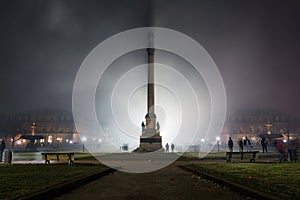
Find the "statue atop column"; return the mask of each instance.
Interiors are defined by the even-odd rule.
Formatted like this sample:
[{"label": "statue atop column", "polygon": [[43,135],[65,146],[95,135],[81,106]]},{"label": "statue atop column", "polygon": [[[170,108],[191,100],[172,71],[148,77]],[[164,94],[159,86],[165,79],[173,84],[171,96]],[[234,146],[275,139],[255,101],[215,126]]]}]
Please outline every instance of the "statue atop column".
[{"label": "statue atop column", "polygon": [[148,35],[148,48],[154,48],[154,33],[151,31]]}]

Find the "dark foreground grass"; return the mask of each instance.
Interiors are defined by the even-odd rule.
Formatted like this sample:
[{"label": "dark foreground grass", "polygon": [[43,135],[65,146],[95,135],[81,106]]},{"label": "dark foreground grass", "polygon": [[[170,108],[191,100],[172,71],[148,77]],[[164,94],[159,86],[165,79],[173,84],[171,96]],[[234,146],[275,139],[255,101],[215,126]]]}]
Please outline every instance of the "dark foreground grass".
[{"label": "dark foreground grass", "polygon": [[189,166],[199,171],[207,173],[217,177],[255,189],[264,192],[270,193],[283,199],[300,199],[300,162],[296,163],[274,163],[270,164],[266,163],[225,163],[203,164],[198,164]]},{"label": "dark foreground grass", "polygon": [[43,190],[50,189],[60,184],[66,183],[74,180],[106,170],[108,167],[99,164],[95,165],[83,165],[79,164],[69,165],[47,165],[30,164],[26,165],[0,165],[0,199],[13,199],[23,197]]}]

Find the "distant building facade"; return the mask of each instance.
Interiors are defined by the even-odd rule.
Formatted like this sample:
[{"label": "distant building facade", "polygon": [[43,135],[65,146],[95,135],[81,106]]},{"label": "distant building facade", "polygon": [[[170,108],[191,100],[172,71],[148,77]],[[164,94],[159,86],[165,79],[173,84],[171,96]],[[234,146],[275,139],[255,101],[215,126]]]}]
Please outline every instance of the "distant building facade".
[{"label": "distant building facade", "polygon": [[16,145],[25,145],[26,141],[19,138],[23,135],[30,135],[34,134],[43,136],[43,140],[37,141],[43,145],[56,145],[68,143],[76,143],[80,142],[75,126],[72,114],[71,112],[63,110],[47,109],[48,110],[42,109],[44,110],[32,110],[12,115],[6,118],[5,122],[2,126],[1,133],[2,137],[11,138],[17,141]]},{"label": "distant building facade", "polygon": [[[42,109],[40,110],[32,110],[15,114],[10,116],[0,115],[0,139],[5,138],[12,143],[11,139],[16,141],[13,142],[15,147],[21,146],[25,146],[30,142],[19,138],[23,135],[32,135],[33,131],[35,135],[40,135],[44,138],[38,141],[39,144],[47,146],[54,146],[72,144],[82,144],[75,127],[74,119],[71,112],[65,110],[49,109]],[[220,145],[226,146],[229,137],[232,137],[235,146],[237,146],[237,141],[246,137],[250,139],[253,144],[259,146],[262,136],[266,136],[267,140],[271,141],[279,137],[280,139],[289,140],[299,145],[300,132],[300,128],[287,114],[272,110],[253,110],[242,110],[234,113],[227,118],[220,138]],[[208,142],[212,145],[216,144],[216,138],[199,138],[199,145],[203,142]],[[89,138],[87,142],[94,142],[103,146],[105,145],[105,139]]]},{"label": "distant building facade", "polygon": [[287,139],[288,135],[290,135],[290,139],[298,138],[297,126],[294,120],[287,115],[278,111],[262,109],[262,110],[253,109],[249,110],[242,110],[234,113],[228,117],[225,124],[222,135],[222,140],[226,142],[230,136],[235,140],[243,139],[246,137],[252,140],[253,143],[259,144],[261,138],[264,137],[268,138],[269,140],[273,140],[277,138]]}]

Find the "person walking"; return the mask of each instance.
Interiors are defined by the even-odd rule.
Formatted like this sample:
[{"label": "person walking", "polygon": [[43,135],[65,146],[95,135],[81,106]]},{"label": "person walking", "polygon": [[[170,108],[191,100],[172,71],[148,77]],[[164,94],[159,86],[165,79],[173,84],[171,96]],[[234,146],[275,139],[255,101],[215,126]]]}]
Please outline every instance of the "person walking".
[{"label": "person walking", "polygon": [[175,146],[173,142],[171,145],[171,149],[173,153],[174,151]]},{"label": "person walking", "polygon": [[230,136],[228,142],[229,151],[232,152],[233,152],[233,142]]},{"label": "person walking", "polygon": [[6,148],[6,144],[5,143],[3,138],[0,146],[0,162],[2,162],[2,159],[3,153]]},{"label": "person walking", "polygon": [[170,152],[169,151],[169,144],[167,142],[165,148],[166,146],[166,153]]},{"label": "person walking", "polygon": [[230,136],[228,142],[229,151],[230,151],[228,160],[226,161],[231,161],[233,149],[233,142]]},{"label": "person walking", "polygon": [[265,137],[263,137],[261,141],[261,144],[263,152],[263,153],[267,152],[265,153],[269,152],[267,150],[267,143],[268,143]]},{"label": "person walking", "polygon": [[246,148],[247,152],[251,151],[251,144],[250,140],[246,137],[245,136],[244,145]]},{"label": "person walking", "polygon": [[239,147],[239,151],[242,152],[243,152],[243,142],[241,138],[238,143]]},{"label": "person walking", "polygon": [[277,143],[277,147],[279,154],[279,162],[282,162],[282,160],[285,161],[287,161],[287,156],[285,150],[285,146],[282,140],[278,140]]}]

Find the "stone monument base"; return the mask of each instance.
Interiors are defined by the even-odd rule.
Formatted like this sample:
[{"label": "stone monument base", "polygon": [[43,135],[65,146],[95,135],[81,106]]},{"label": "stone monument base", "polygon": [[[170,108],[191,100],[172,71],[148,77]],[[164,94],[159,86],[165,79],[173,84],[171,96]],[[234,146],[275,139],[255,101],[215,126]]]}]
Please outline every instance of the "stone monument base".
[{"label": "stone monument base", "polygon": [[162,143],[161,136],[157,135],[150,137],[141,136],[140,139],[140,146],[132,152],[153,152],[157,151],[160,152],[164,152],[164,149],[162,147]]}]

